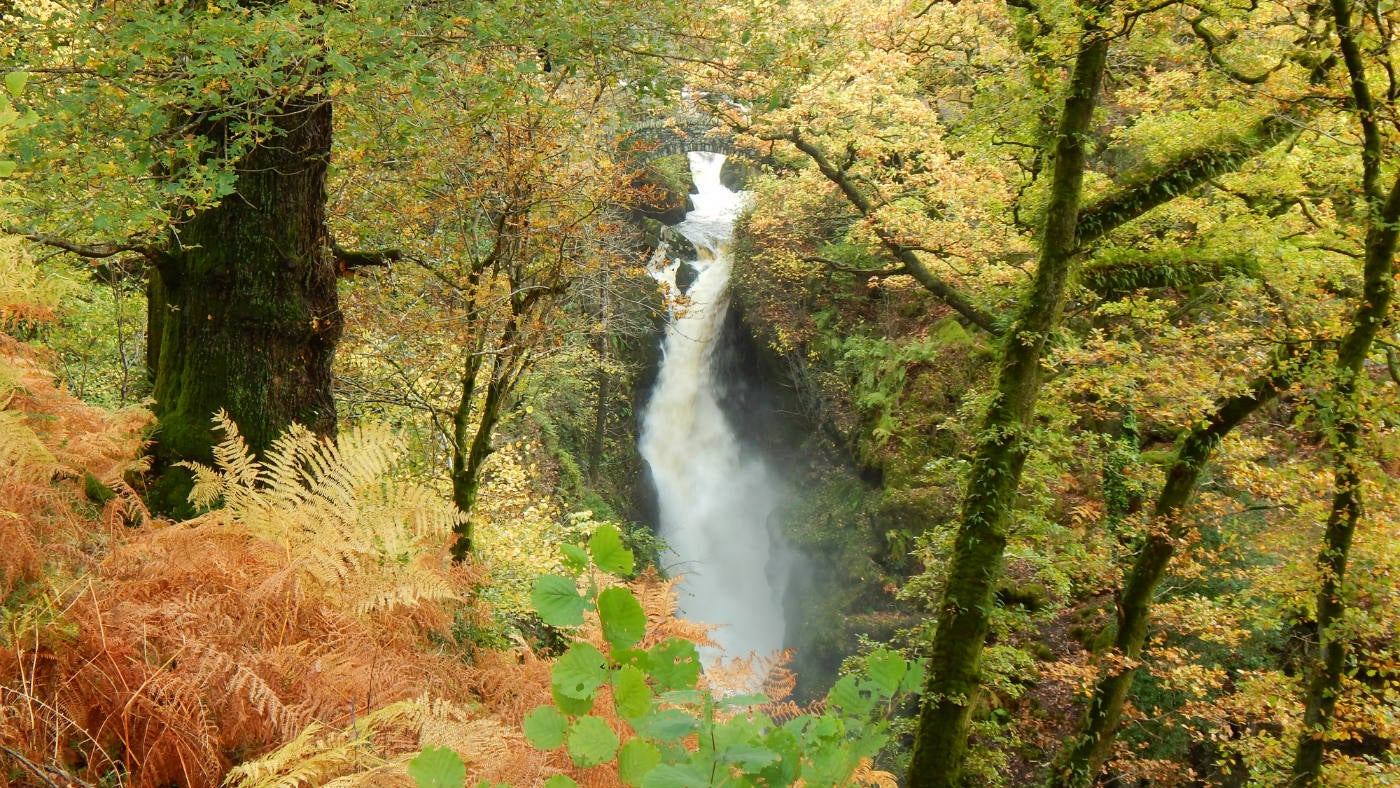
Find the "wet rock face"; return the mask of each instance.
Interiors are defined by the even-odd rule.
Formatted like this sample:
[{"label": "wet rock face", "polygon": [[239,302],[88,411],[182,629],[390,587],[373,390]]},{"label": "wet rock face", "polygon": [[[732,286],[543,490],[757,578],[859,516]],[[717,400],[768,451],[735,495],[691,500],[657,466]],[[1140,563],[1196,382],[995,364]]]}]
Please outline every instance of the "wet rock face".
[{"label": "wet rock face", "polygon": [[736,191],[743,191],[752,171],[751,166],[741,160],[731,157],[726,159],[721,169],[720,176],[721,183],[727,188]]},{"label": "wet rock face", "polygon": [[682,262],[676,273],[676,285],[682,294],[686,293],[695,280],[698,276],[698,272],[691,262]]},{"label": "wet rock face", "polygon": [[693,243],[683,235],[672,227],[666,226],[659,232],[659,240],[666,244],[668,256],[673,260],[677,259],[687,261],[698,259],[698,253]]}]

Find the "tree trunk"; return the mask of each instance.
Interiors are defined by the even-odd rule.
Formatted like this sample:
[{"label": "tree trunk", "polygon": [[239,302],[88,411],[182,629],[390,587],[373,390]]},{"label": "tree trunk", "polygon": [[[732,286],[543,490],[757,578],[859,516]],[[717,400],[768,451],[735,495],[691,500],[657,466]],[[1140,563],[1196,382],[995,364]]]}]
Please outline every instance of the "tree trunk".
[{"label": "tree trunk", "polygon": [[1385,195],[1380,188],[1383,148],[1380,119],[1369,85],[1358,28],[1354,26],[1349,0],[1332,0],[1331,5],[1339,48],[1350,78],[1353,102],[1362,139],[1363,191],[1369,206],[1361,295],[1348,331],[1338,350],[1331,394],[1335,440],[1333,499],[1317,564],[1322,578],[1316,603],[1319,646],[1309,670],[1303,726],[1293,766],[1293,785],[1312,786],[1321,782],[1324,746],[1344,677],[1347,645],[1344,634],[1337,631],[1345,614],[1344,583],[1351,542],[1361,515],[1359,450],[1362,428],[1358,390],[1374,339],[1386,319],[1393,297],[1397,238],[1400,233],[1400,176]]},{"label": "tree trunk", "polygon": [[1294,785],[1315,785],[1320,783],[1326,734],[1330,729],[1345,670],[1347,642],[1337,630],[1346,611],[1343,590],[1350,546],[1363,509],[1360,497],[1360,450],[1361,422],[1357,389],[1367,355],[1392,299],[1396,216],[1400,214],[1400,180],[1389,199],[1385,229],[1376,235],[1389,236],[1387,241],[1368,243],[1364,292],[1351,331],[1343,342],[1338,358],[1334,388],[1337,432],[1333,500],[1325,528],[1324,545],[1317,560],[1322,580],[1317,599],[1318,654],[1310,672],[1302,734],[1293,766]]},{"label": "tree trunk", "polygon": [[463,393],[454,420],[453,501],[466,518],[456,530],[456,538],[451,549],[454,560],[463,561],[472,550],[473,528],[472,514],[478,496],[484,463],[493,451],[492,434],[501,417],[504,406],[515,385],[524,353],[517,343],[520,320],[519,314],[513,314],[502,329],[499,346],[493,355],[491,374],[473,429],[471,415],[474,380],[481,367],[479,354],[468,361],[471,379],[464,378]]},{"label": "tree trunk", "polygon": [[597,389],[594,413],[594,421],[587,459],[588,477],[591,484],[597,486],[601,478],[603,459],[606,441],[608,411],[612,394],[612,377],[606,366],[608,359],[608,343],[606,337],[600,337],[597,342],[600,362],[594,377]]},{"label": "tree trunk", "polygon": [[1324,545],[1316,561],[1322,578],[1317,599],[1318,651],[1310,670],[1302,732],[1293,767],[1293,784],[1303,786],[1320,784],[1326,735],[1329,731],[1345,671],[1347,644],[1344,634],[1337,631],[1345,614],[1344,583],[1351,542],[1362,513],[1360,461],[1362,422],[1357,388],[1364,373],[1364,364],[1393,300],[1396,248],[1400,217],[1400,178],[1396,179],[1383,205],[1374,208],[1367,237],[1362,294],[1349,332],[1341,343],[1336,364],[1332,396],[1336,434],[1333,497],[1324,535]]},{"label": "tree trunk", "polygon": [[335,269],[329,253],[325,220],[325,177],[331,149],[331,104],[308,99],[285,109],[275,138],[259,146],[237,163],[235,193],[171,233],[171,242],[151,271],[149,318],[150,356],[158,430],[155,436],[155,482],[151,490],[151,505],[170,513],[188,513],[189,473],[172,465],[179,460],[211,461],[211,418],[218,409],[227,410],[254,451],[262,451],[293,421],[325,436],[333,433],[336,419],[331,390],[333,357],[343,324],[337,301]]},{"label": "tree trunk", "polygon": [[610,293],[612,285],[610,271],[605,267],[602,273],[602,280],[599,295],[599,328],[594,338],[594,346],[598,366],[594,377],[597,389],[594,413],[594,423],[587,456],[588,479],[595,487],[601,477],[601,466],[605,448],[608,410],[611,397],[612,377],[608,368],[611,355],[609,338],[611,311]]},{"label": "tree trunk", "polygon": [[985,416],[963,500],[962,517],[947,575],[909,774],[909,784],[915,788],[958,785],[973,711],[980,688],[979,670],[1010,520],[1024,462],[1030,447],[1029,432],[1042,381],[1041,361],[1048,341],[1062,314],[1075,249],[1088,135],[1110,41],[1097,22],[1103,6],[1089,8],[1056,139],[1051,198],[1046,215],[1041,252],[1033,284],[1004,340],[995,396]]},{"label": "tree trunk", "polygon": [[1194,493],[1200,474],[1219,442],[1235,427],[1291,384],[1298,367],[1289,363],[1293,354],[1283,350],[1271,371],[1254,382],[1249,391],[1221,402],[1214,411],[1182,440],[1155,505],[1146,538],[1116,604],[1116,626],[1113,649],[1104,663],[1106,674],[1096,686],[1077,734],[1067,745],[1050,776],[1049,787],[1089,787],[1111,753],[1125,702],[1136,675],[1136,662],[1144,646],[1153,594],[1187,528],[1180,513]]}]

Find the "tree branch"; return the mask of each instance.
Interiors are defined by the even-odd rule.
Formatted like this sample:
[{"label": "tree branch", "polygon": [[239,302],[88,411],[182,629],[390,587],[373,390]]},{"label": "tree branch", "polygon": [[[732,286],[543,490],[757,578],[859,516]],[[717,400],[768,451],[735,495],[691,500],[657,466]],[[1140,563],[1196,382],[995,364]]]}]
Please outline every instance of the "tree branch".
[{"label": "tree branch", "polygon": [[1204,247],[1159,249],[1147,252],[1125,250],[1084,265],[1080,272],[1080,284],[1105,300],[1116,300],[1140,289],[1181,288],[1238,275],[1261,280],[1258,261],[1252,255],[1214,252]]},{"label": "tree branch", "polygon": [[1100,199],[1086,208],[1080,217],[1078,239],[1080,246],[1089,246],[1111,231],[1184,193],[1188,192],[1222,174],[1236,170],[1246,162],[1273,147],[1296,132],[1299,127],[1299,120],[1292,115],[1272,114],[1257,121],[1242,134],[1214,140],[1184,153],[1152,173]]},{"label": "tree branch", "polygon": [[1282,57],[1276,65],[1257,74],[1244,74],[1226,62],[1217,49],[1233,41],[1233,35],[1222,39],[1205,26],[1205,15],[1200,15],[1187,20],[1194,34],[1203,42],[1209,60],[1231,79],[1249,85],[1256,85],[1267,81],[1270,76],[1285,66],[1290,58]]},{"label": "tree branch", "polygon": [[[877,224],[872,227],[877,236],[890,253],[907,268],[907,273],[928,290],[974,325],[993,335],[998,335],[1002,332],[993,317],[973,304],[954,287],[927,268],[913,249],[901,243]],[[803,137],[797,130],[792,130],[784,137],[811,159],[825,177],[839,189],[846,198],[863,216],[870,217],[875,207],[868,197],[848,178],[844,169],[834,166],[819,147]]]},{"label": "tree branch", "polygon": [[401,261],[404,257],[402,250],[395,249],[369,250],[348,250],[340,246],[332,236],[329,240],[331,251],[338,268],[342,273],[359,268],[368,267],[388,267],[391,263]]},{"label": "tree branch", "polygon": [[884,278],[908,273],[907,268],[902,264],[890,266],[882,269],[864,269],[844,264],[832,259],[818,255],[808,255],[803,258],[804,261],[819,263],[834,271],[869,277]]},{"label": "tree branch", "polygon": [[7,234],[25,238],[35,243],[62,250],[87,259],[103,259],[127,252],[136,253],[152,259],[156,256],[157,252],[153,247],[135,242],[117,243],[82,244],[56,236],[31,230],[25,230],[9,225],[2,225],[0,230]]}]

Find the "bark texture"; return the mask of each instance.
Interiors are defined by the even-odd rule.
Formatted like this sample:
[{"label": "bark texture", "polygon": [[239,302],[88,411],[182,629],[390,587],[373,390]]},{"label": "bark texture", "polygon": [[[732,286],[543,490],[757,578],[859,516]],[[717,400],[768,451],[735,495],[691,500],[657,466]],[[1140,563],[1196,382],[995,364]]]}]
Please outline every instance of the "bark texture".
[{"label": "bark texture", "polygon": [[336,293],[336,270],[329,251],[325,219],[325,179],[331,146],[331,105],[321,101],[292,106],[278,119],[279,135],[257,147],[237,163],[236,193],[200,213],[172,234],[167,248],[157,253],[149,284],[150,368],[159,427],[155,437],[155,479],[150,496],[157,509],[178,514],[187,509],[188,473],[172,464],[181,460],[209,461],[214,440],[210,417],[221,408],[230,414],[255,452],[264,449],[293,421],[323,435],[333,434],[336,416],[331,392],[333,356],[343,326]]},{"label": "bark texture", "polygon": [[1317,629],[1320,641],[1308,684],[1303,733],[1293,767],[1295,785],[1321,785],[1324,743],[1331,725],[1346,669],[1347,640],[1337,629],[1345,614],[1344,583],[1351,543],[1364,509],[1360,495],[1362,418],[1359,411],[1358,384],[1364,372],[1364,364],[1393,299],[1397,223],[1400,219],[1400,180],[1396,180],[1372,231],[1368,233],[1363,293],[1350,329],[1340,348],[1334,377],[1335,461],[1332,503],[1324,534],[1324,544],[1317,561],[1322,580],[1317,599]]},{"label": "bark texture", "polygon": [[1051,198],[1046,214],[1040,257],[1032,286],[1004,339],[995,394],[981,425],[939,614],[908,780],[914,788],[959,786],[972,714],[980,689],[979,671],[996,586],[1002,567],[1006,534],[1029,445],[1029,432],[1042,381],[1041,363],[1050,335],[1060,320],[1077,244],[1077,230],[1086,160],[1086,143],[1111,41],[1097,23],[1103,7],[1094,7],[1088,13],[1055,142]]},{"label": "bark texture", "polygon": [[1293,135],[1300,127],[1300,120],[1289,115],[1280,114],[1264,116],[1237,134],[1213,140],[1202,146],[1183,152],[1174,161],[1154,170],[1151,174],[1121,188],[1086,207],[1080,220],[1079,240],[1082,245],[1090,245],[1111,231],[1182,194],[1186,193],[1221,175],[1239,169],[1242,165]]},{"label": "bark texture", "polygon": [[[495,428],[506,411],[520,377],[530,362],[530,349],[523,341],[522,330],[542,298],[559,292],[543,287],[517,287],[517,280],[511,278],[510,314],[501,326],[494,348],[486,349],[480,338],[466,361],[458,409],[454,414],[454,450],[452,474],[454,504],[467,516],[457,530],[451,552],[455,561],[465,560],[473,548],[473,511],[479,494],[484,464],[495,450],[492,438]],[[483,372],[488,375],[478,404],[477,399]],[[474,299],[470,313],[476,317],[481,313]]]}]

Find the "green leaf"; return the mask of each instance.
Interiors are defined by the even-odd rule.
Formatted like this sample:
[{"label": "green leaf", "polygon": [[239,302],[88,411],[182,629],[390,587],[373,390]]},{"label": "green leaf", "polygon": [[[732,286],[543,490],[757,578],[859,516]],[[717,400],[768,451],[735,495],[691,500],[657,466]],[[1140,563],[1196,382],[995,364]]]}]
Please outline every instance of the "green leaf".
[{"label": "green leaf", "polygon": [[7,177],[11,175],[16,170],[16,163],[12,161],[0,160],[0,178]]},{"label": "green leaf", "polygon": [[580,716],[588,713],[593,709],[594,701],[592,697],[584,699],[573,698],[560,694],[558,687],[551,687],[551,693],[555,706],[564,713],[571,716]]},{"label": "green leaf", "polygon": [[578,592],[574,580],[549,573],[536,579],[531,592],[531,603],[535,611],[546,624],[559,627],[576,626],[583,624],[583,615],[587,602]]},{"label": "green leaf", "polygon": [[601,570],[619,576],[628,576],[634,571],[634,557],[632,552],[623,545],[620,532],[614,525],[605,524],[598,527],[589,540],[588,546],[594,562]]},{"label": "green leaf", "polygon": [[565,566],[572,572],[579,573],[588,567],[589,560],[589,556],[583,549],[578,546],[573,544],[565,543],[561,547],[563,553]]},{"label": "green leaf", "polygon": [[867,694],[861,691],[854,676],[847,675],[836,682],[828,694],[827,701],[831,707],[850,717],[865,717],[874,708],[875,700]]},{"label": "green leaf", "polygon": [[621,649],[613,648],[609,654],[614,664],[621,665],[632,665],[640,668],[644,670],[647,669],[649,656],[647,651],[633,648]]},{"label": "green leaf", "polygon": [[631,665],[620,667],[614,678],[614,699],[618,714],[626,718],[642,716],[650,709],[651,693],[646,681],[646,676],[641,670]]},{"label": "green leaf", "polygon": [[571,778],[566,775],[555,775],[547,780],[544,784],[544,788],[578,788],[578,784]]},{"label": "green leaf", "polygon": [[658,748],[641,738],[633,738],[623,745],[618,754],[618,763],[619,775],[624,782],[633,786],[640,786],[646,775],[661,762],[661,753]]},{"label": "green leaf", "polygon": [[585,716],[575,721],[568,732],[567,741],[567,749],[571,758],[576,765],[583,767],[595,766],[612,760],[618,749],[619,740],[616,734],[602,719],[592,716]]},{"label": "green leaf", "polygon": [[780,756],[780,760],[763,769],[762,775],[769,785],[788,785],[795,782],[800,773],[801,745],[797,737],[788,730],[778,729],[768,734],[764,743]]},{"label": "green leaf", "polygon": [[701,667],[698,652],[692,642],[676,638],[672,638],[653,647],[648,653],[648,671],[661,690],[683,689],[693,689],[697,683]]},{"label": "green leaf", "polygon": [[646,616],[640,604],[632,593],[626,588],[614,587],[604,591],[598,596],[597,605],[604,637],[614,648],[627,648],[641,640],[645,633],[646,623]]},{"label": "green leaf", "polygon": [[679,739],[699,729],[699,721],[693,716],[678,709],[664,709],[652,714],[630,720],[635,730],[642,735],[649,738],[663,741]]},{"label": "green leaf", "polygon": [[608,679],[608,671],[606,659],[598,649],[586,643],[574,643],[556,662],[552,671],[552,686],[561,694],[567,697],[583,700],[592,698],[597,688]]},{"label": "green leaf", "polygon": [[768,704],[772,701],[768,696],[762,693],[749,693],[722,697],[717,700],[719,707],[743,707]]},{"label": "green leaf", "polygon": [[535,748],[542,750],[552,750],[562,745],[569,721],[555,706],[541,705],[524,718],[523,727],[526,737]]},{"label": "green leaf", "polygon": [[458,754],[450,748],[429,746],[410,761],[407,768],[410,775],[414,780],[417,788],[461,788],[466,782],[466,768]]},{"label": "green leaf", "polygon": [[660,694],[659,698],[663,703],[675,705],[689,705],[702,703],[706,696],[706,693],[693,689],[667,691]]},{"label": "green leaf", "polygon": [[926,676],[926,669],[925,671],[926,660],[918,660],[911,663],[911,667],[905,676],[901,688],[902,691],[908,693],[917,692],[922,689]]},{"label": "green leaf", "polygon": [[4,85],[11,96],[18,98],[24,90],[29,75],[25,72],[19,71],[14,71],[6,74],[4,78]]},{"label": "green leaf", "polygon": [[706,774],[697,766],[690,764],[665,764],[657,767],[647,774],[642,783],[642,788],[708,788],[710,783]]},{"label": "green leaf", "polygon": [[881,692],[883,697],[890,697],[897,693],[909,667],[909,662],[898,653],[887,649],[881,649],[870,654],[866,661],[868,675],[874,684]]},{"label": "green leaf", "polygon": [[735,745],[726,748],[716,755],[716,759],[721,762],[739,765],[747,771],[757,771],[766,766],[779,762],[781,758],[779,753],[767,748],[754,745]]}]

